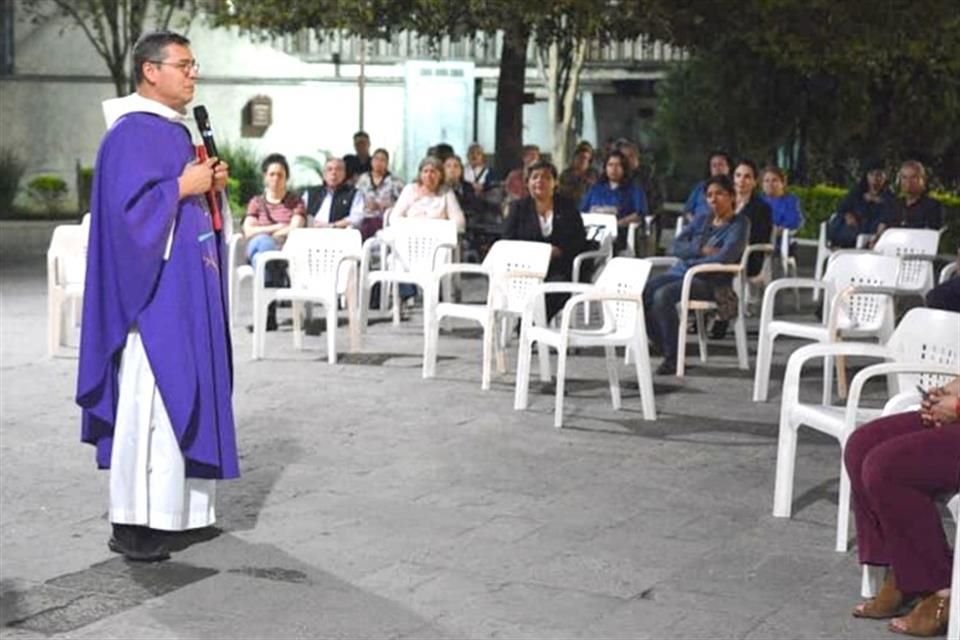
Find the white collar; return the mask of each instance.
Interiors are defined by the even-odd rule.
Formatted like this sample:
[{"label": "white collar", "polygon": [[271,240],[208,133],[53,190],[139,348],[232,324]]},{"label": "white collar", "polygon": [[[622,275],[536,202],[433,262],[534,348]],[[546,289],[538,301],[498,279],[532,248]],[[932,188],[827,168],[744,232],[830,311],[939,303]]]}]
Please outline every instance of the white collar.
[{"label": "white collar", "polygon": [[179,112],[155,100],[143,96],[135,92],[127,96],[119,98],[114,98],[103,101],[102,108],[108,130],[122,116],[137,112],[144,112],[154,114],[174,122],[184,123],[189,119],[186,113]]}]

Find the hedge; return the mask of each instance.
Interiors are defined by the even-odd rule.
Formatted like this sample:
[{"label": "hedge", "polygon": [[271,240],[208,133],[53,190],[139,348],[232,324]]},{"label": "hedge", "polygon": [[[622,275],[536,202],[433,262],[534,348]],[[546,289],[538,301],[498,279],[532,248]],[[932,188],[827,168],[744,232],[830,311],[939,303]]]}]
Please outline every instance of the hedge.
[{"label": "hedge", "polygon": [[[824,184],[819,184],[812,187],[790,186],[787,191],[798,196],[806,221],[797,236],[804,238],[818,238],[820,223],[826,221],[837,209],[840,202],[847,193],[846,189]],[[939,249],[940,253],[955,254],[960,246],[960,195],[938,192],[931,192],[931,196],[943,205],[944,221],[947,228],[942,237]]]}]

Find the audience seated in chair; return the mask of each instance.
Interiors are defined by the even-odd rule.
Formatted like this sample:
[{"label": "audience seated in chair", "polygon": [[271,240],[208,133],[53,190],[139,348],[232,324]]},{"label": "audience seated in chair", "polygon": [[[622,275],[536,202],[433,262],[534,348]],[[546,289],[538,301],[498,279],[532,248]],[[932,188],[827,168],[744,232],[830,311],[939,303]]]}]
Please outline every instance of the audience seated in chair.
[{"label": "audience seated in chair", "polygon": [[580,203],[580,212],[615,213],[618,220],[618,233],[614,248],[616,252],[623,251],[627,245],[627,234],[630,224],[644,221],[643,217],[647,212],[646,195],[633,180],[628,171],[626,157],[620,151],[612,151],[606,159],[603,177],[591,187]]},{"label": "audience seated in chair", "polygon": [[937,230],[943,226],[943,216],[942,205],[927,194],[926,171],[922,163],[914,160],[907,160],[901,166],[899,173],[900,196],[896,201],[893,214],[892,226],[922,229],[923,228]]},{"label": "audience seated in chair", "polygon": [[[891,618],[889,630],[909,635],[930,636],[946,632],[951,580],[952,556],[935,500],[938,495],[957,493],[960,472],[960,376],[943,387],[932,390],[925,396],[920,410],[879,418],[860,427],[848,438],[843,460],[850,477],[860,563],[887,568],[886,578],[876,597],[860,604],[852,611],[855,617],[879,619]],[[914,598],[918,599],[908,615],[898,618]]]},{"label": "audience seated in chair", "polygon": [[586,141],[581,141],[575,149],[571,164],[560,175],[557,190],[558,194],[571,200],[576,203],[580,203],[588,190],[597,182],[599,175],[593,165],[594,153],[592,146]]},{"label": "audience seated in chair", "polygon": [[716,150],[709,154],[707,163],[705,179],[694,186],[683,206],[684,225],[694,223],[700,225],[713,215],[706,198],[706,180],[713,176],[722,175],[732,176],[734,167],[732,157],[724,151]]},{"label": "audience seated in chair", "polygon": [[[735,192],[732,181],[726,175],[715,175],[706,180],[706,195],[713,214],[702,228],[692,224],[686,226],[673,243],[672,254],[679,259],[666,273],[650,279],[644,291],[644,305],[648,336],[664,357],[657,374],[669,374],[677,369],[678,317],[676,306],[680,300],[684,273],[695,265],[709,263],[735,264],[739,261],[747,244],[750,222],[746,216],[736,215],[734,211]],[[691,299],[714,300],[716,290],[730,287],[731,276],[717,274],[707,278],[696,276],[692,281]]]},{"label": "audience seated in chair", "polygon": [[366,132],[361,130],[356,132],[353,137],[354,154],[348,154],[343,157],[346,171],[346,180],[353,183],[362,175],[370,171],[372,167],[372,157],[370,154],[370,140],[369,136]]},{"label": "audience seated in chair", "polygon": [[952,276],[941,277],[940,284],[935,287],[928,292],[925,297],[926,306],[932,308],[941,309],[949,311],[960,312],[960,251],[959,251],[953,267],[953,272]]},{"label": "audience seated in chair", "polygon": [[[552,244],[552,255],[545,281],[571,281],[574,258],[585,249],[586,242],[585,231],[580,213],[574,202],[555,193],[557,182],[557,170],[553,164],[540,160],[529,166],[527,176],[527,196],[512,203],[503,225],[503,239],[545,242]],[[562,308],[569,294],[547,294],[546,307],[548,321]]]},{"label": "audience seated in chair", "polygon": [[364,217],[360,229],[364,241],[382,227],[385,212],[394,206],[404,186],[404,182],[389,172],[389,153],[384,149],[380,148],[375,151],[371,157],[371,167],[370,171],[359,176],[356,182],[357,191],[363,199],[364,207]]},{"label": "audience seated in chair", "polygon": [[827,229],[827,239],[833,248],[853,248],[857,246],[858,235],[875,235],[882,228],[891,224],[893,219],[894,197],[887,184],[887,172],[882,162],[872,162],[867,164],[864,174],[856,186],[850,189],[839,205],[835,216],[829,221]]},{"label": "audience seated in chair", "polygon": [[303,199],[307,215],[311,218],[313,227],[358,228],[362,225],[365,213],[363,197],[347,179],[346,165],[342,159],[334,157],[327,160],[324,165],[324,185],[306,188]]},{"label": "audience seated in chair", "polygon": [[[281,248],[291,229],[305,226],[305,210],[303,202],[294,194],[286,189],[289,175],[289,166],[284,156],[280,154],[269,154],[261,164],[265,192],[249,200],[242,228],[246,244],[246,257],[255,268],[257,254],[267,251],[277,250]],[[273,287],[283,286],[285,275],[281,268],[268,271],[265,285]],[[268,312],[267,331],[277,330],[275,303],[270,305]]]},{"label": "audience seated in chair", "polygon": [[[786,193],[787,178],[785,173],[779,166],[769,165],[763,169],[762,180],[763,201],[770,207],[772,215],[774,239],[773,244],[779,247],[781,235],[785,232],[796,231],[803,225],[804,219],[799,198],[793,194]],[[792,256],[795,252],[795,245],[791,245],[790,250]]]},{"label": "audience seated in chair", "polygon": [[524,198],[528,195],[526,180],[525,178],[529,167],[533,164],[541,160],[541,154],[538,145],[523,145],[522,153],[521,166],[514,169],[507,174],[503,182],[505,200],[504,204],[508,206],[517,200]]}]

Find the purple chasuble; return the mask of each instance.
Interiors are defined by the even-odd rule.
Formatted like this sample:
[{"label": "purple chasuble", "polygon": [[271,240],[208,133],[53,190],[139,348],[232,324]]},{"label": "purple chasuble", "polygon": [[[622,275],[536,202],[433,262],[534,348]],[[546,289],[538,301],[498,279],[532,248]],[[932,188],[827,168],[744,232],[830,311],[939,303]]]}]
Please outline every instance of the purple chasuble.
[{"label": "purple chasuble", "polygon": [[[128,331],[138,328],[156,383],[184,457],[187,477],[218,479],[239,477],[232,404],[232,353],[226,309],[226,245],[214,231],[200,195],[179,200],[178,179],[185,166],[196,158],[189,133],[183,125],[149,113],[137,112],[123,116],[110,128],[100,146],[95,167],[80,346],[77,403],[82,407],[82,441],[96,446],[97,466],[109,469],[119,393],[119,366]],[[172,224],[174,231],[169,259],[163,260]]]}]

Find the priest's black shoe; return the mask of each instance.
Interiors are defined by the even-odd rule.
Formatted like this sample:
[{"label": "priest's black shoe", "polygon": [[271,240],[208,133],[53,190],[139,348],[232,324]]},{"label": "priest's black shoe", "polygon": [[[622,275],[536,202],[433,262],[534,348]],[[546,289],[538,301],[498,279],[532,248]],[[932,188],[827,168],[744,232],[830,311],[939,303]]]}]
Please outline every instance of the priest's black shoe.
[{"label": "priest's black shoe", "polygon": [[127,560],[139,562],[155,562],[168,559],[170,556],[163,539],[162,535],[158,532],[143,526],[118,524],[113,524],[113,534],[108,543],[110,550],[123,555]]}]

